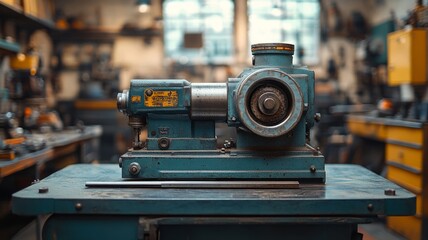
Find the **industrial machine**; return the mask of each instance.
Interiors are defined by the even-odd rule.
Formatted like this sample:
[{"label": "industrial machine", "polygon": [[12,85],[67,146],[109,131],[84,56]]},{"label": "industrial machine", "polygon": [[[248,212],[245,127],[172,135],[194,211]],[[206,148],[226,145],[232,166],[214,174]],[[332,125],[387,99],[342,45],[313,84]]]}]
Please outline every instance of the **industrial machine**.
[{"label": "industrial machine", "polygon": [[[133,148],[119,159],[123,177],[137,179],[158,179],[162,180],[173,179],[228,179],[293,180],[319,182],[325,181],[324,158],[320,152],[309,144],[310,130],[315,120],[319,120],[320,115],[314,113],[314,72],[302,67],[292,67],[293,45],[278,43],[252,45],[253,67],[245,70],[236,78],[230,78],[227,83],[191,83],[185,80],[131,80],[130,89],[118,94],[117,101],[118,109],[129,117],[129,124],[134,130]],[[236,139],[227,140],[222,148],[217,148],[215,122],[226,122],[230,128],[236,128]],[[141,137],[141,131],[146,126],[148,135]],[[147,139],[144,143],[141,138]]]},{"label": "industrial machine", "polygon": [[[65,168],[13,195],[12,207],[15,214],[50,216],[43,224],[42,239],[180,239],[288,239],[295,240],[318,239],[337,239],[362,240],[362,234],[358,233],[358,224],[371,222],[379,216],[411,215],[415,214],[415,195],[360,166],[350,165],[325,165],[323,154],[309,144],[310,129],[320,116],[314,113],[314,73],[306,68],[292,67],[293,44],[257,44],[252,46],[253,66],[225,83],[194,84],[184,80],[132,80],[130,89],[118,95],[118,108],[129,117],[129,124],[135,131],[133,148],[119,159],[122,169],[112,164],[85,165],[79,164]],[[236,129],[236,139],[228,139],[217,149],[215,122],[225,122],[230,130]]]}]

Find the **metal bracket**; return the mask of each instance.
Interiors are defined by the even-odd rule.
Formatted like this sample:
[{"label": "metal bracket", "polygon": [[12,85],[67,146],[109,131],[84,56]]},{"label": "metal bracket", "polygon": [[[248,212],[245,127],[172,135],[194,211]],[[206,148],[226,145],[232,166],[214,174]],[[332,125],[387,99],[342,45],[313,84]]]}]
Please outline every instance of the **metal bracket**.
[{"label": "metal bracket", "polygon": [[141,240],[158,240],[158,219],[154,219],[142,217],[139,218],[138,231],[138,239]]}]

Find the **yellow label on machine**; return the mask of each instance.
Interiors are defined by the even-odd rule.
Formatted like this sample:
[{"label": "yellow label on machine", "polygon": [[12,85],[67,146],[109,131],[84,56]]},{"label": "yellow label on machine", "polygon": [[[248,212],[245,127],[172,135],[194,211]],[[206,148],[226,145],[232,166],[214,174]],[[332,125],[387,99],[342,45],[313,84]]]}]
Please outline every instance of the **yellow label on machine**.
[{"label": "yellow label on machine", "polygon": [[134,103],[140,103],[141,101],[141,96],[131,96],[131,102]]},{"label": "yellow label on machine", "polygon": [[144,105],[147,107],[176,107],[178,104],[178,95],[177,91],[153,91],[150,96],[147,94],[145,94]]}]

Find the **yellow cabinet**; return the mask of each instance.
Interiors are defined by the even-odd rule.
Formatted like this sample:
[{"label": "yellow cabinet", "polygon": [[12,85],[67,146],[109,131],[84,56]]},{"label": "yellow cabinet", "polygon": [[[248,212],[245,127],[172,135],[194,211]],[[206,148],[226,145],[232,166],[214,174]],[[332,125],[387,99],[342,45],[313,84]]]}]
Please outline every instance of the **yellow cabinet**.
[{"label": "yellow cabinet", "polygon": [[[428,123],[424,122],[410,121],[397,119],[373,117],[361,115],[349,115],[347,121],[348,130],[353,134],[360,137],[372,139],[385,142],[385,160],[387,168],[386,177],[393,182],[403,187],[417,195],[416,204],[416,216],[388,217],[387,221],[389,228],[403,235],[410,240],[424,240],[428,239],[428,143]],[[407,33],[402,33],[407,40],[411,39],[411,35]]]},{"label": "yellow cabinet", "polygon": [[421,238],[422,230],[422,223],[421,219],[415,216],[405,216],[401,217],[388,217],[388,221],[387,223],[388,227],[405,236],[409,239],[412,240],[423,239]]},{"label": "yellow cabinet", "polygon": [[421,29],[409,29],[398,31],[388,34],[388,81],[389,85],[394,86],[402,84],[423,84],[427,82],[427,30]]},{"label": "yellow cabinet", "polygon": [[395,144],[386,144],[386,158],[387,164],[390,164],[395,163],[415,170],[416,171],[422,172],[423,168],[423,150],[421,149],[417,149],[399,145]]}]

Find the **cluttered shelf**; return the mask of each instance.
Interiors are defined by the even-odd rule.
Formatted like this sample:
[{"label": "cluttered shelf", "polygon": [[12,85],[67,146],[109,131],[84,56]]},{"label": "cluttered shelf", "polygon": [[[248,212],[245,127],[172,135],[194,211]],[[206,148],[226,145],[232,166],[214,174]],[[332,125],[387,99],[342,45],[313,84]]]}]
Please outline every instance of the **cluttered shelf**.
[{"label": "cluttered shelf", "polygon": [[4,52],[5,53],[16,53],[20,51],[20,47],[19,44],[9,41],[2,39],[0,39],[0,53]]},{"label": "cluttered shelf", "polygon": [[131,36],[135,37],[138,36],[145,37],[149,37],[160,36],[161,32],[157,30],[151,29],[121,29],[117,30],[113,29],[86,28],[82,29],[78,29],[56,30],[51,33],[54,40],[65,42],[90,42],[94,41],[99,42],[113,42],[117,37],[122,36]]},{"label": "cluttered shelf", "polygon": [[48,18],[42,18],[38,17],[33,14],[29,13],[19,6],[12,5],[7,3],[4,3],[0,1],[0,18],[13,18],[18,25],[21,26],[25,26],[25,28],[40,28],[53,29],[55,26],[54,22]]},{"label": "cluttered shelf", "polygon": [[[67,152],[63,147],[70,146],[77,147],[77,144],[82,144],[91,140],[92,139],[98,139],[102,133],[102,128],[99,126],[86,126],[83,131],[77,129],[71,130],[64,130],[61,132],[56,132],[45,134],[33,134],[32,138],[42,139],[45,143],[45,147],[39,150],[22,155],[10,160],[4,159],[0,159],[0,179],[16,172],[35,165],[35,164],[48,161],[61,155]],[[77,149],[73,147],[72,151],[77,151]]]}]

